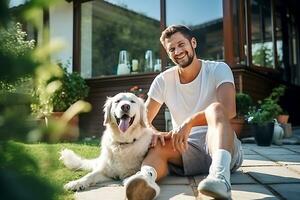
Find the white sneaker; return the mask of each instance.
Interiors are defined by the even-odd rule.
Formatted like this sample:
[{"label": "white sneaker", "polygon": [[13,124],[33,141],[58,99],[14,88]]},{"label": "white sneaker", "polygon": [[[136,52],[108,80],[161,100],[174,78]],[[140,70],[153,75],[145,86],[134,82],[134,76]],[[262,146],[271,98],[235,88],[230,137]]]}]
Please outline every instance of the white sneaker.
[{"label": "white sneaker", "polygon": [[139,172],[138,173],[126,179],[124,182],[126,192],[126,196],[128,200],[152,200],[156,198],[159,195],[160,189],[158,185],[155,182],[149,175],[145,175]]},{"label": "white sneaker", "polygon": [[231,197],[231,188],[230,183],[228,183],[224,176],[220,175],[213,176],[215,175],[210,175],[205,179],[199,183],[198,187],[198,191],[202,194],[218,199],[230,199]]}]

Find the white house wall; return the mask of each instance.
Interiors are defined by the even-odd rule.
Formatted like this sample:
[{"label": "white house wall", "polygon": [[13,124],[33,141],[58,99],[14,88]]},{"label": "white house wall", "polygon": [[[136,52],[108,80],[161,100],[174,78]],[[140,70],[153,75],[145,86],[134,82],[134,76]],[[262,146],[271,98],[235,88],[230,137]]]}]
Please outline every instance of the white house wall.
[{"label": "white house wall", "polygon": [[82,32],[81,37],[81,44],[85,44],[81,46],[81,73],[82,77],[86,78],[90,78],[92,75],[92,2],[87,2],[83,4],[82,5],[82,9],[81,28]]},{"label": "white house wall", "polygon": [[56,6],[51,6],[49,9],[49,39],[50,41],[59,40],[63,42],[63,49],[51,55],[51,60],[55,62],[69,63],[68,67],[68,71],[72,73],[72,66],[73,44],[73,2],[69,3],[65,1],[62,1],[61,3],[54,5]]},{"label": "white house wall", "polygon": [[25,0],[10,0],[9,3],[9,8],[15,7],[23,4],[27,1]]}]

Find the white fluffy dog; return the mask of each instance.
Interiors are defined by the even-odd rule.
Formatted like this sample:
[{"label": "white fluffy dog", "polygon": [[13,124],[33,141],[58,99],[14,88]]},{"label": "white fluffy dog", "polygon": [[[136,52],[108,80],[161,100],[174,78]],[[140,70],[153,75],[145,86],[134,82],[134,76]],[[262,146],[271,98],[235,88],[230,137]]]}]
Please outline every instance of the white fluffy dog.
[{"label": "white fluffy dog", "polygon": [[104,182],[113,179],[123,179],[134,174],[138,171],[151,143],[152,133],[151,129],[146,128],[146,117],[144,101],[131,93],[120,93],[112,97],[108,97],[104,107],[104,124],[106,128],[102,137],[101,146],[101,153],[98,158],[91,160],[84,159],[75,154],[72,150],[66,149],[62,150],[60,158],[67,168],[75,170],[81,169],[86,170],[92,171],[80,179],[67,183],[64,187],[65,189],[74,191],[83,190],[99,182]]}]

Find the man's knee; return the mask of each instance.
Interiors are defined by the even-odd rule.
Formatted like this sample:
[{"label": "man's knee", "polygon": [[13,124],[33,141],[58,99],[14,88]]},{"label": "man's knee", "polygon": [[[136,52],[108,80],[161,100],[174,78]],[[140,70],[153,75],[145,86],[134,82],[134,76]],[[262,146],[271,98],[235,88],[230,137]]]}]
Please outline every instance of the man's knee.
[{"label": "man's knee", "polygon": [[226,116],[224,107],[223,106],[221,103],[216,102],[211,104],[205,109],[205,115],[208,121],[212,120],[212,119],[217,121],[221,121],[225,119]]},{"label": "man's knee", "polygon": [[158,157],[160,157],[167,160],[173,157],[172,155],[175,154],[171,141],[172,140],[166,140],[165,143],[164,147],[159,140],[156,145],[156,146],[150,149],[149,150],[148,154],[154,154]]}]

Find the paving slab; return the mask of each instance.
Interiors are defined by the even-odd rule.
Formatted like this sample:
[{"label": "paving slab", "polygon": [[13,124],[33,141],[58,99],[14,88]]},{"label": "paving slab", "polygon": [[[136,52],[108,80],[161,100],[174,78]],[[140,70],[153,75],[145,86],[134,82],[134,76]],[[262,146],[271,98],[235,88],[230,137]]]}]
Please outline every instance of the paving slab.
[{"label": "paving slab", "polygon": [[[232,188],[232,200],[247,200],[262,199],[273,200],[277,200],[280,198],[278,198],[273,194],[265,187],[261,185],[255,184],[247,185],[249,184],[246,184],[242,185],[233,185]],[[197,199],[198,200],[212,200],[213,198],[200,194],[199,195]]]},{"label": "paving slab", "polygon": [[281,166],[265,166],[263,167],[247,167],[243,168],[243,171],[253,177],[261,183],[265,184],[278,183],[300,183],[300,174],[288,169],[287,167]]},{"label": "paving slab", "polygon": [[245,150],[243,147],[243,151],[244,155],[255,155],[258,154],[254,151],[250,149],[245,148]]},{"label": "paving slab", "polygon": [[278,164],[274,162],[267,158],[260,155],[244,155],[244,159],[242,165],[242,167],[253,166],[267,166],[278,165]]},{"label": "paving slab", "polygon": [[295,171],[295,172],[300,174],[300,165],[290,165],[286,166],[289,167],[287,168],[293,171]]},{"label": "paving slab", "polygon": [[296,152],[290,151],[292,150],[276,147],[271,147],[267,148],[257,148],[252,150],[262,155],[286,155],[297,154]]},{"label": "paving slab", "polygon": [[285,165],[300,165],[300,155],[291,154],[289,155],[267,155],[265,156],[274,161],[275,161],[280,164]]},{"label": "paving slab", "polygon": [[277,192],[283,197],[286,199],[291,200],[299,200],[300,194],[300,183],[296,184],[278,184],[270,185],[271,188]]},{"label": "paving slab", "polygon": [[157,200],[178,200],[195,200],[196,198],[192,188],[190,185],[161,185],[161,192]]},{"label": "paving slab", "polygon": [[300,153],[300,145],[285,145],[284,148],[286,148],[290,150],[295,152]]},{"label": "paving slab", "polygon": [[177,176],[168,176],[166,177],[157,183],[160,185],[188,185],[190,184],[189,177]]},{"label": "paving slab", "polygon": [[232,185],[241,184],[253,184],[257,183],[254,179],[247,174],[245,174],[242,170],[238,170],[240,171],[237,171],[231,174],[231,183]]},{"label": "paving slab", "polygon": [[75,195],[75,200],[97,200],[101,199],[114,200],[120,200],[125,199],[125,191],[124,187],[120,186],[113,187],[109,186],[105,187],[97,187],[99,188],[94,187],[88,190],[87,190],[80,192],[76,192]]},{"label": "paving slab", "polygon": [[280,199],[273,194],[265,187],[261,185],[253,184],[247,184],[243,185],[232,185],[232,199],[235,200],[251,200],[258,199],[275,200]]}]

